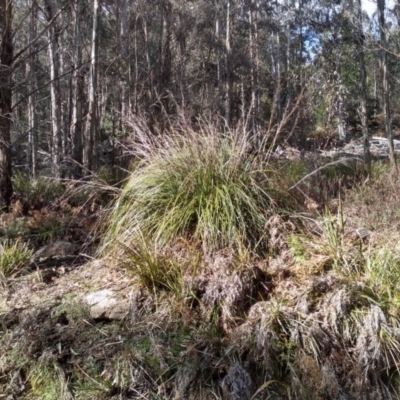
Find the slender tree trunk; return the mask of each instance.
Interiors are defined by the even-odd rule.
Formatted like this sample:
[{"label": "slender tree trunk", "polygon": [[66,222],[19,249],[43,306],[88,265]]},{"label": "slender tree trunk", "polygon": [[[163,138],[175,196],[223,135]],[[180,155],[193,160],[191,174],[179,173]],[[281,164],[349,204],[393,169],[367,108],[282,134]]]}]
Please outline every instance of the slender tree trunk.
[{"label": "slender tree trunk", "polygon": [[99,40],[98,35],[99,27],[100,9],[99,0],[94,0],[93,22],[92,33],[91,63],[90,70],[89,93],[89,103],[84,138],[83,155],[84,175],[88,174],[92,169],[93,159],[93,149],[94,135],[97,124],[96,114],[97,108],[96,101],[97,103],[97,75],[98,53]]},{"label": "slender tree trunk", "polygon": [[[37,153],[38,147],[37,124],[36,110],[37,86],[36,61],[37,60],[36,53],[36,45],[34,45],[29,48],[29,57],[26,66],[26,78],[28,86],[29,95],[27,100],[28,106],[27,115],[28,113],[28,160],[31,177],[36,178],[37,172]],[[36,0],[29,0],[30,16],[29,23],[28,42],[32,42],[37,34],[37,5]]]},{"label": "slender tree trunk", "polygon": [[278,123],[280,123],[282,118],[282,85],[283,85],[281,73],[282,72],[281,65],[281,52],[280,33],[281,32],[277,31],[275,37],[276,35],[276,83],[275,88],[276,108],[276,115]]},{"label": "slender tree trunk", "polygon": [[135,67],[135,71],[134,73],[135,75],[133,93],[133,109],[136,115],[138,112],[138,93],[139,69],[138,48],[138,25],[139,15],[137,14],[135,19],[134,34],[134,47]]},{"label": "slender tree trunk", "polygon": [[187,85],[186,78],[186,61],[187,57],[186,50],[186,33],[184,27],[185,21],[185,17],[179,12],[179,31],[177,32],[177,36],[179,44],[180,55],[179,70],[179,82],[181,102],[181,106],[182,110],[186,113],[187,108],[188,104]]},{"label": "slender tree trunk", "polygon": [[162,88],[161,92],[162,94],[162,101],[164,112],[167,117],[170,113],[170,96],[169,92],[170,88],[172,67],[172,54],[171,50],[172,32],[172,5],[169,0],[164,2],[163,9],[164,9],[163,14],[163,29],[164,31],[163,36],[165,40],[162,51],[162,74],[161,78]]},{"label": "slender tree trunk", "polygon": [[[48,49],[50,66],[50,76],[51,82],[50,86],[51,102],[52,139],[52,145],[51,149],[52,159],[52,169],[53,175],[58,179],[61,175],[61,152],[62,148],[61,127],[61,101],[60,94],[59,71],[60,66],[59,59],[58,33],[56,27],[53,22],[48,31],[49,43]],[[47,13],[47,18],[49,22],[54,18],[54,8],[51,0],[45,0],[45,5]]]},{"label": "slender tree trunk", "polygon": [[64,159],[69,151],[68,146],[68,135],[67,124],[69,125],[67,114],[67,105],[69,104],[68,97],[69,90],[68,89],[66,78],[64,75],[65,73],[65,58],[64,49],[60,46],[58,46],[59,56],[59,76],[63,77],[59,79],[59,84],[60,112],[60,132],[62,144],[62,159]]},{"label": "slender tree trunk", "polygon": [[366,84],[366,74],[364,52],[364,43],[363,20],[362,5],[361,0],[356,0],[357,12],[356,11],[357,40],[356,40],[358,49],[360,74],[359,88],[360,92],[360,115],[362,127],[363,135],[364,161],[368,164],[370,164],[371,158],[370,150],[368,128],[367,119]]},{"label": "slender tree trunk", "polygon": [[257,11],[253,9],[258,6],[251,0],[250,1],[249,15],[250,27],[249,35],[250,47],[251,75],[251,105],[250,110],[252,134],[257,145],[261,142],[259,122],[259,68],[257,36]]},{"label": "slender tree trunk", "polygon": [[231,124],[232,110],[232,87],[231,64],[232,51],[231,48],[231,25],[232,21],[231,10],[231,0],[227,0],[226,28],[226,39],[225,43],[226,51],[226,93],[225,116],[226,122],[229,128]]},{"label": "slender tree trunk", "polygon": [[150,54],[150,48],[148,34],[148,26],[146,18],[143,18],[143,31],[145,44],[146,56],[147,67],[149,79],[150,86],[149,93],[149,102],[153,103],[152,102],[152,99],[155,93],[154,90],[154,75]]},{"label": "slender tree trunk", "polygon": [[75,177],[79,177],[81,175],[81,171],[78,166],[82,164],[82,107],[83,93],[82,93],[84,82],[81,69],[82,61],[81,23],[81,0],[75,0],[73,8],[74,20],[74,54],[74,70],[72,78],[72,118],[70,132],[72,147],[72,158],[76,163],[73,167]]},{"label": "slender tree trunk", "polygon": [[12,68],[13,54],[12,31],[12,1],[8,0],[0,0],[0,26],[1,30],[0,59],[0,199],[7,211],[8,210],[13,192],[11,177],[12,173],[11,148],[11,135],[10,137],[11,123],[12,91]]},{"label": "slender tree trunk", "polygon": [[223,108],[223,93],[222,70],[222,60],[221,56],[220,27],[220,7],[219,2],[220,1],[216,0],[216,8],[215,31],[215,38],[217,54],[217,73],[218,95],[219,100],[218,105],[221,117],[223,114],[222,112]]},{"label": "slender tree trunk", "polygon": [[347,128],[347,115],[346,110],[345,89],[341,79],[341,75],[339,61],[336,64],[336,70],[335,70],[337,82],[337,93],[336,106],[337,122],[339,141],[342,144],[346,142],[348,137]]},{"label": "slender tree trunk", "polygon": [[390,105],[389,94],[388,71],[387,54],[386,45],[385,18],[384,14],[385,10],[385,0],[377,0],[377,4],[378,18],[380,33],[381,57],[382,84],[383,98],[383,103],[385,124],[385,128],[388,144],[389,156],[390,162],[393,168],[397,169],[396,159],[395,159],[393,139],[391,128],[391,122]]},{"label": "slender tree trunk", "polygon": [[120,75],[120,82],[119,80],[120,88],[121,104],[120,127],[123,132],[124,122],[126,119],[129,107],[129,85],[130,81],[129,76],[130,65],[129,54],[129,42],[128,29],[129,13],[128,4],[127,0],[121,0],[120,21],[120,40],[121,52]]}]

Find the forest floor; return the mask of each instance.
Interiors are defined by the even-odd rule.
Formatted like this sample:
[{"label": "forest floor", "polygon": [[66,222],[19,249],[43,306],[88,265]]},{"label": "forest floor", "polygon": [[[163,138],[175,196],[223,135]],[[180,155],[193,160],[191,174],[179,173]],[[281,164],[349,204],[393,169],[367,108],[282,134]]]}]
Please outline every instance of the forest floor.
[{"label": "forest floor", "polygon": [[[400,357],[400,250],[400,229],[399,182],[394,179],[385,162],[375,161],[367,176],[339,163],[312,177],[301,207],[289,215],[278,213],[270,215],[265,227],[269,254],[263,258],[245,251],[237,253],[228,247],[206,254],[197,242],[179,238],[156,260],[152,253],[140,254],[140,261],[148,267],[145,277],[116,253],[99,256],[97,250],[108,221],[107,196],[92,188],[85,194],[72,191],[70,184],[31,183],[16,182],[17,194],[10,214],[0,214],[0,262],[11,246],[27,244],[27,254],[12,253],[17,260],[15,268],[0,276],[0,399],[262,399],[277,399],[398,398],[398,364]],[[286,175],[304,173],[299,160],[290,160],[284,167]]]}]

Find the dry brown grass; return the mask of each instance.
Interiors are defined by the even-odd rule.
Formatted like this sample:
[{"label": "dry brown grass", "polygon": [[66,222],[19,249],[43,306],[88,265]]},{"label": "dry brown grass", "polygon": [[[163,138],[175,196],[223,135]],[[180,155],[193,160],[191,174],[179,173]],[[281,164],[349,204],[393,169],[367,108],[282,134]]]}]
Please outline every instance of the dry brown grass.
[{"label": "dry brown grass", "polygon": [[400,180],[393,177],[387,165],[379,163],[373,166],[371,177],[362,184],[345,192],[345,196],[346,200],[343,205],[343,211],[349,223],[354,227],[365,227],[379,234],[383,234],[400,232],[400,205],[399,201],[400,195]]}]

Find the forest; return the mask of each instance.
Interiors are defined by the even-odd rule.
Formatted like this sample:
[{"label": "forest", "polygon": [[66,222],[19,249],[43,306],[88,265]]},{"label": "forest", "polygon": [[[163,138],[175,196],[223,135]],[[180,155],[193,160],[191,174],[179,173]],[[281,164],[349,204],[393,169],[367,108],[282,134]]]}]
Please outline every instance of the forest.
[{"label": "forest", "polygon": [[185,400],[400,399],[400,193],[398,163],[400,147],[400,2],[380,0],[295,0],[0,0],[0,399],[61,400],[112,399]]}]

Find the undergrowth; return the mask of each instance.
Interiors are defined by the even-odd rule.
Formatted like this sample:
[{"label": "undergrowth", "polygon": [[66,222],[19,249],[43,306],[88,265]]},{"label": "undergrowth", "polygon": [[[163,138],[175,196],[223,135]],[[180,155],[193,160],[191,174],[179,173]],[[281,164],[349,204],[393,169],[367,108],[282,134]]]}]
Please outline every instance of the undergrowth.
[{"label": "undergrowth", "polygon": [[22,273],[23,269],[27,267],[32,256],[33,252],[29,245],[20,241],[4,240],[0,242],[0,282],[4,283],[9,276]]},{"label": "undergrowth", "polygon": [[278,171],[258,156],[251,154],[250,140],[244,134],[232,131],[223,134],[216,132],[212,127],[198,132],[192,130],[176,131],[172,135],[156,138],[142,137],[142,145],[139,149],[140,160],[136,164],[116,204],[104,242],[107,248],[119,242],[126,244],[134,243],[137,237],[141,236],[162,246],[181,236],[201,241],[206,252],[228,247],[238,248],[242,246],[247,246],[261,250],[265,247],[266,238],[264,228],[268,216],[282,207],[287,208],[293,205],[292,196],[280,185]]},{"label": "undergrowth", "polygon": [[[96,188],[118,195],[102,246],[103,254],[111,252],[124,285],[133,274],[135,289],[129,288],[130,313],[122,322],[93,321],[89,309],[75,294],[74,303],[62,302],[38,313],[26,313],[18,324],[11,314],[2,316],[0,327],[25,326],[19,332],[19,348],[8,333],[0,337],[0,342],[20,353],[14,357],[14,370],[5,356],[0,355],[0,384],[11,394],[13,375],[25,383],[21,390],[25,398],[121,398],[263,400],[268,398],[287,399],[399,399],[400,319],[400,262],[398,240],[398,184],[388,177],[385,165],[378,163],[368,168],[356,161],[325,163],[319,161],[301,160],[291,163],[270,161],[269,155],[252,154],[250,138],[233,131],[220,134],[210,126],[198,131],[178,128],[169,136],[152,136],[142,132],[135,139],[135,165],[120,193],[121,177],[102,170],[95,182],[65,189],[64,197],[70,195],[65,221],[49,213],[49,226],[37,229],[47,215],[38,214],[35,229],[26,217],[20,217],[3,231],[11,238],[34,232],[47,242],[62,235],[79,202],[90,203],[90,209],[101,208],[104,203]],[[3,263],[0,250],[0,270],[9,276],[22,269],[31,256],[27,247],[26,259],[22,258],[21,241],[4,241],[4,254],[12,250],[7,261]],[[31,352],[32,360],[17,368],[16,359]],[[308,201],[308,213],[298,213]]]}]

